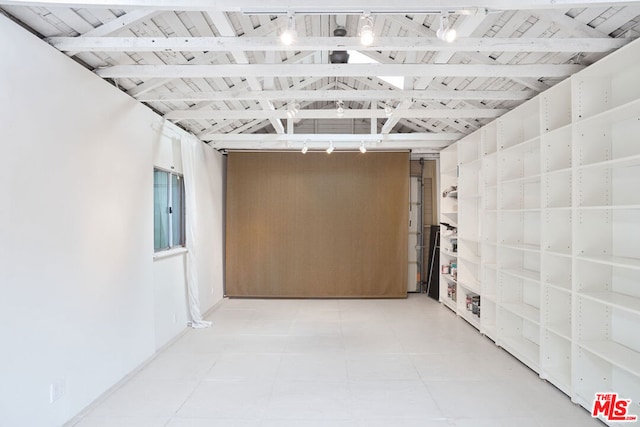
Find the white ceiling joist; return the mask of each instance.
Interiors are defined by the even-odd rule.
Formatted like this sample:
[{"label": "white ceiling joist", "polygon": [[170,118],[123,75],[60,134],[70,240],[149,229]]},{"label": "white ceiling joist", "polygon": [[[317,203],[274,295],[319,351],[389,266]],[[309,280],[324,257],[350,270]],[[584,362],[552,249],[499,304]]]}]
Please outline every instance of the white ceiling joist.
[{"label": "white ceiling joist", "polygon": [[234,64],[230,65],[119,65],[96,69],[96,75],[105,78],[195,78],[244,76],[245,77],[283,76],[296,77],[319,76],[332,77],[355,76],[392,76],[396,75],[417,77],[428,76],[485,77],[565,77],[580,71],[584,66],[573,64],[489,65],[482,64]]},{"label": "white ceiling joist", "polygon": [[290,0],[279,6],[256,5],[256,0],[218,0],[214,2],[207,0],[2,0],[0,3],[17,6],[89,8],[101,7],[122,9],[135,8],[152,8],[164,10],[212,10],[232,12],[243,12],[249,14],[284,14],[288,12],[312,14],[360,14],[367,11],[373,14],[384,13],[436,13],[442,11],[465,11],[469,13],[477,13],[485,9],[494,10],[579,8],[593,6],[622,5],[635,2],[628,0],[525,0],[521,1],[505,0],[488,0],[476,1],[470,9],[468,0],[432,0],[428,2],[421,0],[399,0],[392,2],[385,0],[325,0],[321,2],[314,0]]},{"label": "white ceiling joist", "polygon": [[[267,110],[175,110],[165,114],[164,118],[170,120],[182,120],[193,119],[206,120],[210,119],[223,120],[263,119],[276,118],[283,119],[287,118],[287,109],[273,111]],[[398,118],[496,118],[507,112],[507,109],[409,109],[405,108],[393,110],[393,117]],[[388,118],[384,110],[358,109],[345,109],[342,118],[348,119],[359,118]],[[318,109],[316,110],[301,110],[296,114],[296,118],[305,119],[338,119],[335,109]]]},{"label": "white ceiling joist", "polygon": [[173,37],[167,38],[145,37],[52,37],[45,40],[60,51],[107,52],[206,51],[301,51],[334,50],[387,51],[401,50],[406,51],[433,51],[454,53],[463,51],[508,52],[606,52],[622,47],[631,40],[621,38],[504,38],[461,38],[452,43],[447,43],[436,38],[414,37],[379,37],[369,46],[363,46],[358,37],[314,37],[300,38],[290,45],[283,45],[277,37]]},{"label": "white ceiling joist", "polygon": [[451,100],[455,99],[466,100],[528,100],[537,94],[533,91],[502,91],[480,90],[458,91],[452,90],[334,90],[276,90],[266,91],[244,90],[234,90],[215,92],[192,92],[188,93],[170,92],[147,93],[136,97],[139,101],[146,102],[166,101],[170,102],[189,101],[197,102],[208,101],[220,101],[237,100],[241,101],[258,100],[286,100],[309,101],[333,101],[342,100],[346,101],[397,100],[409,99],[420,100]]},{"label": "white ceiling joist", "polygon": [[464,134],[456,133],[397,133],[393,134],[214,134],[199,138],[205,141],[210,141],[211,145],[219,149],[281,149],[302,148],[303,143],[307,143],[310,148],[318,144],[327,145],[331,140],[337,148],[344,148],[350,144],[357,149],[363,141],[369,148],[375,147],[379,149],[398,149],[429,148],[440,149],[451,144],[464,136]]}]

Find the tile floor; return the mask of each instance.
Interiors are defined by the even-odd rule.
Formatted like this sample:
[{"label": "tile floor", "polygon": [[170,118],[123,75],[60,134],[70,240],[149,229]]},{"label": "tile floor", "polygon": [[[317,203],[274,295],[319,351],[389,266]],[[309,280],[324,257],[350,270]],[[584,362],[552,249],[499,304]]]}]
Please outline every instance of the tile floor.
[{"label": "tile floor", "polygon": [[501,349],[447,309],[424,295],[411,295],[407,300],[265,300],[243,299],[226,300],[207,318],[214,323],[210,329],[189,331],[157,357],[128,382],[97,404],[73,426],[80,427],[132,426],[139,427],[241,427],[249,426],[272,427],[391,427],[602,426],[600,422],[591,418],[587,411],[571,403],[567,397]]}]

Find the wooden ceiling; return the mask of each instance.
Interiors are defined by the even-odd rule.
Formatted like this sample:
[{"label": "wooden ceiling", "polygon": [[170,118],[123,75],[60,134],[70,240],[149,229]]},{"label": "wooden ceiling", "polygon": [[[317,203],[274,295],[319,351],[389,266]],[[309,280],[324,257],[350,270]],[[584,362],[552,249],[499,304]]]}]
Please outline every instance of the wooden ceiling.
[{"label": "wooden ceiling", "polygon": [[[330,1],[289,0],[280,7],[253,0],[208,2],[204,0],[0,1],[0,8],[4,13],[80,63],[170,120],[219,149],[299,149],[303,143],[321,146],[330,139],[347,145],[364,141],[373,149],[411,149],[425,153],[437,151],[634,39],[640,35],[640,2],[524,1],[487,0],[473,4],[456,1]],[[452,44],[435,38],[443,11],[459,36]],[[362,46],[358,37],[364,12],[370,15],[375,36],[372,46]],[[286,27],[291,15],[298,35],[291,47],[281,43],[278,36]],[[329,53],[335,50],[355,51],[348,64],[330,64]],[[404,77],[399,88],[379,76]],[[346,27],[347,37],[332,36],[336,26]],[[287,114],[294,103],[300,110],[291,120]],[[344,115],[337,116],[337,101],[343,101]]]}]

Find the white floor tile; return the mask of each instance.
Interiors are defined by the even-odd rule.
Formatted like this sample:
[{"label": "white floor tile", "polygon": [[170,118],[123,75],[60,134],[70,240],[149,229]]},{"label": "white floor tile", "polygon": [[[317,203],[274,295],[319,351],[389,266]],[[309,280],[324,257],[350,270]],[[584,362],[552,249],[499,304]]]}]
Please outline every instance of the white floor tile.
[{"label": "white floor tile", "polygon": [[89,416],[84,418],[78,423],[73,425],[76,427],[164,427],[169,422],[169,418],[153,417],[97,417]]},{"label": "white floor tile", "polygon": [[344,353],[322,353],[320,354],[310,354],[294,355],[286,354],[282,356],[278,373],[278,378],[285,380],[301,380],[334,381],[347,381],[347,363]]},{"label": "white floor tile", "polygon": [[255,354],[251,353],[243,354],[234,354],[230,353],[221,356],[203,377],[208,380],[245,380],[256,379],[263,380],[276,377],[282,356],[279,354]]},{"label": "white floor tile", "polygon": [[91,411],[89,415],[96,417],[166,417],[173,416],[197,386],[197,381],[180,381],[146,380],[135,378],[117,390],[98,406]]},{"label": "white floor tile", "polygon": [[351,419],[352,415],[347,382],[343,381],[293,381],[279,381],[275,386],[265,415],[265,419],[329,420],[340,420]]},{"label": "white floor tile", "polygon": [[404,418],[410,418],[431,419],[442,418],[442,413],[431,396],[425,385],[420,381],[379,381],[350,381],[350,395],[354,413],[357,419]]},{"label": "white floor tile", "polygon": [[207,353],[186,353],[164,352],[151,361],[137,376],[138,379],[155,380],[201,380],[216,362],[219,357],[219,354]]},{"label": "white floor tile", "polygon": [[360,380],[420,380],[419,375],[411,360],[408,356],[401,354],[365,354],[363,355],[350,355],[347,362],[349,379],[357,381]]},{"label": "white floor tile", "polygon": [[184,403],[176,415],[179,417],[196,418],[241,419],[255,420],[261,418],[268,403],[273,386],[272,382],[264,382],[239,380],[237,381],[207,381],[201,382],[189,398]]}]

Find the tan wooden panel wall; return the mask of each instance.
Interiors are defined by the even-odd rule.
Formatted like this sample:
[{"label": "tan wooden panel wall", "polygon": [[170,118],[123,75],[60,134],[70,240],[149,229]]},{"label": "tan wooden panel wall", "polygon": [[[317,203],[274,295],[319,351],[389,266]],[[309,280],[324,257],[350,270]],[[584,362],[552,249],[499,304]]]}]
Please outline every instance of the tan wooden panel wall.
[{"label": "tan wooden panel wall", "polygon": [[277,297],[405,297],[407,277],[409,158],[408,153],[306,153],[233,153],[229,154],[227,168],[226,292],[228,296]]}]

